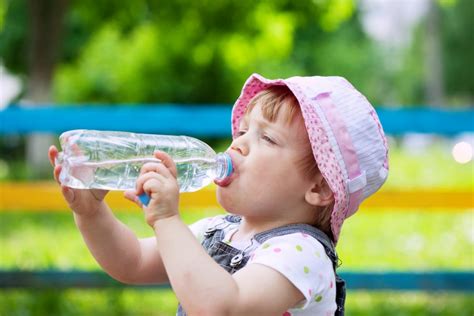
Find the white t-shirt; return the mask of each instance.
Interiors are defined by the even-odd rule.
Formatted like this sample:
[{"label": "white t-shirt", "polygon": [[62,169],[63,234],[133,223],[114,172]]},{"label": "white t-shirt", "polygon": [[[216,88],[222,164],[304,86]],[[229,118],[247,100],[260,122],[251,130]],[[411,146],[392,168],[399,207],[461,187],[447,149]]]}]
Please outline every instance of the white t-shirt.
[{"label": "white t-shirt", "polygon": [[231,241],[232,236],[238,229],[240,223],[230,223],[224,219],[224,214],[215,217],[203,219],[191,225],[190,228],[199,241],[203,241],[205,231],[210,227],[216,227],[224,230],[225,234],[223,241],[233,247],[242,250],[250,247],[251,243],[257,243],[255,250],[251,255],[247,264],[261,264],[269,267],[281,273],[304,295],[305,299],[300,303],[287,311],[283,316],[303,316],[334,315],[336,308],[335,298],[336,294],[335,277],[331,261],[325,252],[323,245],[313,237],[302,233],[296,233],[270,238],[261,245],[256,241],[241,241],[235,242]]}]

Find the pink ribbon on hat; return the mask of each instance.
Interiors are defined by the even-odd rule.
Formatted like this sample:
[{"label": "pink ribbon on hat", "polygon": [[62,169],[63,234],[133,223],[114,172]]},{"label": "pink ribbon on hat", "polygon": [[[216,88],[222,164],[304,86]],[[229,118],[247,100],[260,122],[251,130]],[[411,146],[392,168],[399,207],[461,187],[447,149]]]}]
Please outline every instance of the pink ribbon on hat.
[{"label": "pink ribbon on hat", "polygon": [[338,111],[332,100],[330,93],[320,93],[314,98],[322,111],[323,111],[327,121],[330,126],[336,140],[348,174],[347,186],[349,193],[349,199],[347,211],[344,217],[347,218],[356,212],[363,197],[363,189],[367,183],[365,172],[361,172],[359,161],[350,135],[345,124],[337,112]]}]

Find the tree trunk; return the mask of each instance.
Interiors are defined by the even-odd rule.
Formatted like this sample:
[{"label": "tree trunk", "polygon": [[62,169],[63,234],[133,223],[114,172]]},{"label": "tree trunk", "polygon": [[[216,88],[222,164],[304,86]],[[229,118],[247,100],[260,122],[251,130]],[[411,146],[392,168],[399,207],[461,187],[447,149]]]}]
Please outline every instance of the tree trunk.
[{"label": "tree trunk", "polygon": [[[27,102],[33,106],[40,106],[51,102],[51,86],[52,78],[60,47],[61,35],[63,28],[63,20],[68,4],[68,0],[28,0],[29,20],[29,73],[27,85]],[[37,178],[52,174],[47,157],[47,150],[49,145],[53,143],[54,139],[53,135],[34,133],[28,136],[26,144],[26,152],[30,178]]]},{"label": "tree trunk", "polygon": [[440,9],[436,0],[429,0],[429,7],[426,22],[425,51],[425,97],[426,101],[430,106],[441,107],[444,105],[444,90],[443,81],[442,58],[442,54],[440,38]]}]

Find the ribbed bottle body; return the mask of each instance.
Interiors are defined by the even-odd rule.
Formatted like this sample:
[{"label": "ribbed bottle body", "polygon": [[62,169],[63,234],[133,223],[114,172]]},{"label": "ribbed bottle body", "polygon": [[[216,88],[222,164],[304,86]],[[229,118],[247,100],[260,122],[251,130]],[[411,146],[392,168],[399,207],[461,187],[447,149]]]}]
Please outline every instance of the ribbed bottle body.
[{"label": "ribbed bottle body", "polygon": [[190,192],[198,190],[207,185],[214,179],[227,176],[222,172],[223,169],[230,170],[222,163],[229,163],[218,157],[212,148],[205,143],[195,138],[184,136],[157,135],[120,132],[83,130],[76,130],[63,133],[60,137],[60,141],[63,152],[58,156],[58,161],[63,167],[59,178],[61,183],[72,188],[85,189],[127,190],[135,188],[135,184],[140,172],[141,167],[148,162],[159,162],[152,154],[157,150],[163,151],[169,154],[176,164],[178,173],[178,182],[181,192]]}]

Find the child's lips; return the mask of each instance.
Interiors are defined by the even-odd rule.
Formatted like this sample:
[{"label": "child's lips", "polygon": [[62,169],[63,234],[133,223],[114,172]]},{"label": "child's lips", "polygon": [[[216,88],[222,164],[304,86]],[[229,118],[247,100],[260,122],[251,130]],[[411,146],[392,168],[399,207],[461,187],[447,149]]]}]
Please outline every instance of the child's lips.
[{"label": "child's lips", "polygon": [[221,187],[225,187],[229,185],[232,181],[233,176],[231,176],[226,178],[225,178],[221,180],[214,180],[214,183],[219,186]]}]

